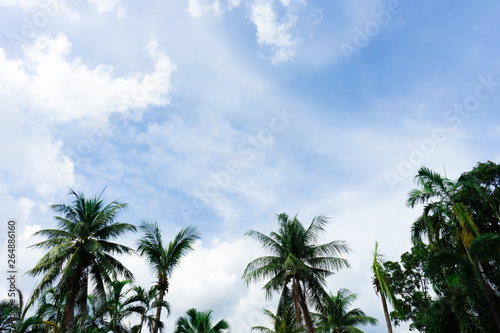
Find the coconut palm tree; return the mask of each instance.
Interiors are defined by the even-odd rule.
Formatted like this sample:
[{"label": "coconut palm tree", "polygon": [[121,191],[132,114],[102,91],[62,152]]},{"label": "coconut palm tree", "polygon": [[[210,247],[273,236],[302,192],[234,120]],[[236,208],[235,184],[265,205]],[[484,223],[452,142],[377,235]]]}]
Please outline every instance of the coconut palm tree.
[{"label": "coconut palm tree", "polygon": [[382,303],[388,330],[389,333],[392,333],[392,327],[387,306],[387,300],[391,304],[396,311],[400,311],[397,301],[391,287],[388,282],[384,267],[383,266],[384,260],[384,256],[378,252],[378,241],[375,244],[375,249],[373,253],[373,260],[372,269],[374,274],[373,283],[374,288],[377,295],[381,294],[380,295]]},{"label": "coconut palm tree", "polygon": [[[479,235],[479,229],[475,224],[473,218],[472,213],[461,198],[462,193],[466,192],[470,195],[482,196],[481,192],[473,178],[465,175],[456,181],[453,181],[434,172],[426,167],[421,167],[415,177],[418,188],[411,190],[408,196],[407,205],[412,208],[421,203],[425,205],[423,214],[419,222],[425,223],[441,221],[443,227],[447,227],[447,232],[452,232],[458,242],[456,244],[459,250],[466,252],[473,239]],[[425,234],[429,237],[439,237],[435,231],[443,229],[424,228],[414,228],[413,239],[420,239],[420,234]]]},{"label": "coconut palm tree", "polygon": [[138,305],[138,299],[136,295],[128,296],[132,289],[124,290],[126,286],[132,282],[131,280],[126,280],[120,281],[116,280],[111,282],[107,299],[104,305],[106,312],[109,317],[109,329],[114,333],[123,333],[127,331],[123,324],[123,320],[135,313],[141,313],[142,309],[140,305]]},{"label": "coconut palm tree", "polygon": [[318,331],[328,333],[362,333],[362,331],[355,326],[361,325],[378,325],[378,320],[365,314],[361,309],[357,308],[349,310],[350,307],[357,298],[356,294],[352,293],[347,289],[339,289],[335,295],[331,294],[326,303],[322,306],[321,311],[317,314],[318,326]]},{"label": "coconut palm tree", "polygon": [[157,308],[153,333],[157,333],[159,328],[160,317],[165,294],[169,291],[169,279],[175,268],[180,265],[180,260],[190,251],[192,251],[194,242],[200,238],[195,227],[190,226],[182,229],[170,243],[165,247],[163,243],[160,230],[156,222],[144,221],[139,228],[143,232],[143,236],[139,241],[138,251],[141,256],[145,256],[153,271],[157,277],[156,286],[158,293]]},{"label": "coconut palm tree", "polygon": [[[156,323],[158,324],[160,332],[164,330],[164,326],[163,322],[155,320],[155,315],[150,314],[150,311],[157,308],[158,301],[156,298],[158,291],[156,285],[147,290],[139,286],[136,286],[132,289],[135,294],[135,298],[136,298],[140,305],[140,315],[141,319],[139,324],[134,327],[134,332],[141,333],[143,327],[145,323],[151,332]],[[167,311],[167,315],[169,315],[171,311],[170,303],[164,301],[159,305]]]},{"label": "coconut palm tree", "polygon": [[114,201],[106,205],[100,196],[90,199],[71,190],[69,194],[74,197],[72,205],[58,204],[50,206],[52,210],[62,215],[54,217],[58,224],[58,229],[46,229],[38,231],[34,235],[49,238],[30,247],[49,250],[28,273],[32,276],[44,275],[35,290],[35,296],[57,283],[57,290],[66,294],[63,328],[67,332],[73,332],[75,308],[77,304],[80,311],[84,312],[86,308],[89,279],[93,286],[94,294],[100,297],[105,296],[105,285],[119,274],[128,279],[133,279],[132,273],[119,262],[113,255],[130,254],[134,252],[131,248],[111,241],[128,231],[136,231],[136,227],[130,224],[115,221],[118,213],[126,208],[126,204]]},{"label": "coconut palm tree", "polygon": [[78,332],[87,333],[105,333],[109,332],[110,328],[110,323],[106,315],[109,310],[106,303],[106,299],[102,298],[95,297],[94,295],[88,295],[87,309],[83,315],[78,316],[76,323]]},{"label": "coconut palm tree", "polygon": [[257,331],[265,333],[300,333],[305,332],[305,328],[301,326],[297,327],[296,323],[295,314],[294,304],[290,294],[289,290],[285,290],[285,294],[280,298],[280,302],[277,309],[276,314],[267,309],[264,310],[264,314],[268,317],[273,324],[272,328],[268,328],[263,326],[256,326],[252,327],[252,331]]},{"label": "coconut palm tree", "polygon": [[42,322],[38,316],[27,316],[28,311],[34,303],[32,298],[25,304],[22,292],[16,288],[18,298],[18,302],[6,301],[5,300],[0,302],[0,332],[30,333],[35,332],[41,332]]},{"label": "coconut palm tree", "polygon": [[264,287],[267,299],[271,297],[273,293],[281,292],[291,284],[290,290],[294,304],[297,328],[304,322],[308,332],[313,333],[314,328],[309,309],[308,303],[318,307],[322,301],[329,296],[325,290],[326,284],[326,278],[341,268],[349,267],[348,261],[338,256],[347,253],[351,250],[341,241],[334,241],[324,244],[317,244],[320,232],[324,232],[328,219],[321,215],[315,217],[307,229],[301,223],[295,216],[292,220],[287,214],[283,213],[278,215],[279,228],[277,232],[271,232],[270,236],[253,230],[246,231],[246,235],[257,239],[271,255],[258,258],[248,264],[243,274],[243,279],[248,283],[261,279],[268,280]]},{"label": "coconut palm tree", "polygon": [[181,317],[176,321],[174,333],[221,333],[229,331],[229,324],[226,320],[222,319],[213,326],[212,319],[212,311],[199,312],[193,308],[187,311],[185,317]]},{"label": "coconut palm tree", "polygon": [[48,290],[44,291],[41,295],[38,300],[35,316],[41,319],[45,326],[50,328],[54,331],[58,331],[62,332],[62,329],[61,329],[64,317],[64,313],[65,303],[66,296],[64,292],[58,292],[53,288],[49,288]]}]

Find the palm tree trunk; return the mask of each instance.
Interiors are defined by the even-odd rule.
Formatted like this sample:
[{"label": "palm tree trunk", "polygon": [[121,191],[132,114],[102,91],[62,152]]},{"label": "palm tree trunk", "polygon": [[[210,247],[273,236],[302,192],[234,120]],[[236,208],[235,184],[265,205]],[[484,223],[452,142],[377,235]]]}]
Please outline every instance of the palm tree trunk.
[{"label": "palm tree trunk", "polygon": [[67,286],[66,293],[66,307],[64,315],[63,328],[66,328],[69,333],[73,333],[73,328],[75,321],[75,313],[76,297],[78,292],[77,287],[78,289],[78,283],[76,283],[79,279],[82,272],[82,268],[77,268],[73,275],[71,276]]},{"label": "palm tree trunk", "polygon": [[295,311],[296,323],[297,329],[300,329],[302,322],[302,318],[300,314],[301,312],[299,302],[299,291],[297,285],[298,283],[295,277],[295,275],[292,279],[292,294],[294,302]]},{"label": "palm tree trunk", "polygon": [[304,319],[308,333],[314,333],[315,331],[309,311],[307,305],[304,292],[301,287],[299,280],[297,283],[298,287],[299,301],[304,317]]},{"label": "palm tree trunk", "polygon": [[71,291],[68,291],[66,302],[66,308],[64,320],[63,327],[66,327],[69,333],[73,332],[74,318],[74,312],[75,298],[75,293],[72,289]]},{"label": "palm tree trunk", "polygon": [[383,306],[384,313],[387,325],[388,331],[388,333],[392,333],[392,327],[391,323],[387,306],[385,297],[384,296],[382,292],[380,292],[382,302]]},{"label": "palm tree trunk", "polygon": [[160,290],[159,295],[159,304],[157,307],[156,315],[155,319],[156,318],[153,329],[153,333],[158,333],[160,318],[161,314],[161,310],[162,306],[161,305],[163,302],[163,300],[165,292],[164,290]]}]

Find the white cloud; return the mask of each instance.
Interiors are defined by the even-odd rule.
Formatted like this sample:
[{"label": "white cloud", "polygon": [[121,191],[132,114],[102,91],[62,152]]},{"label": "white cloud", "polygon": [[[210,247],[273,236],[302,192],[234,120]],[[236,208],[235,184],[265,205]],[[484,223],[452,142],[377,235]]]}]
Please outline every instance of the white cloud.
[{"label": "white cloud", "polygon": [[[301,39],[295,35],[294,29],[298,19],[297,12],[302,6],[306,4],[306,0],[252,0],[249,4],[250,12],[249,19],[256,26],[257,30],[256,36],[258,43],[264,51],[264,55],[270,59],[273,64],[285,62],[294,57],[301,42]],[[221,19],[225,13],[241,5],[241,0],[188,0],[188,5],[187,10],[192,18],[201,19]],[[280,6],[285,12],[281,15],[275,6]]]},{"label": "white cloud", "polygon": [[0,101],[4,110],[0,115],[0,129],[4,137],[9,138],[0,145],[2,180],[11,190],[20,191],[33,190],[40,195],[52,194],[72,185],[75,179],[73,161],[62,153],[63,142],[52,138],[48,128],[53,121],[58,123],[86,119],[96,122],[104,122],[113,113],[139,115],[148,105],[164,105],[169,102],[170,76],[175,67],[166,55],[157,49],[156,43],[151,40],[146,49],[154,63],[151,73],[139,73],[126,77],[114,77],[113,67],[100,65],[95,67],[87,66],[79,57],[70,58],[71,44],[63,33],[54,38],[44,35],[39,36],[34,44],[23,48],[23,58],[8,60],[4,51],[0,48]]},{"label": "white cloud", "polygon": [[276,297],[271,300],[266,300],[265,293],[262,287],[263,283],[251,283],[248,287],[244,296],[240,298],[238,303],[235,307],[233,315],[227,318],[232,327],[233,332],[250,332],[253,326],[261,326],[272,327],[268,322],[268,318],[263,313],[264,308],[275,312],[277,308],[278,298]]},{"label": "white cloud", "polygon": [[[226,119],[210,114],[210,117],[200,115],[195,124],[182,117],[172,116],[168,121],[150,125],[146,134],[134,135],[138,143],[147,145],[152,148],[140,154],[137,160],[149,162],[144,167],[149,175],[154,175],[159,186],[175,187],[190,198],[177,203],[180,210],[186,213],[194,211],[192,217],[199,216],[200,210],[210,210],[220,217],[218,223],[224,223],[224,228],[236,228],[245,214],[241,214],[249,205],[256,213],[276,205],[281,187],[294,177],[293,160],[279,152],[275,151],[275,141],[281,140],[281,136],[293,129],[283,128],[283,132],[273,134],[268,138],[269,129],[265,126],[252,131],[246,131],[232,124]],[[266,139],[261,140],[259,136]]]},{"label": "white cloud", "polygon": [[[0,51],[0,63],[6,64],[0,68],[0,89],[6,95],[16,96],[20,107],[29,107],[31,113],[43,114],[54,121],[65,122],[70,120],[87,118],[104,119],[112,113],[139,113],[150,105],[162,106],[169,103],[168,93],[171,89],[170,82],[170,76],[175,67],[164,53],[158,50],[155,41],[150,42],[147,46],[147,50],[154,63],[154,70],[150,73],[139,73],[124,77],[115,77],[112,66],[99,65],[95,67],[88,66],[79,57],[71,57],[71,44],[68,40],[67,36],[61,33],[54,38],[46,35],[39,36],[34,44],[23,48],[24,59],[19,59],[10,61],[6,59],[4,53]],[[8,80],[11,76],[15,82]]]},{"label": "white cloud", "polygon": [[[70,185],[74,182],[73,163],[61,152],[62,142],[53,140],[46,128],[37,126],[36,121],[29,120],[22,116],[18,111],[8,108],[8,102],[7,107],[6,112],[0,114],[0,130],[5,138],[0,146],[0,155],[2,159],[0,166],[2,172],[1,181],[8,186],[10,190],[18,191],[31,190],[40,195],[51,194],[61,190],[65,191],[65,187]],[[4,101],[0,93],[0,102]]]},{"label": "white cloud", "polygon": [[86,0],[90,3],[101,13],[108,12],[113,10],[120,4],[120,0]]},{"label": "white cloud", "polygon": [[[240,238],[227,241],[215,239],[210,245],[199,242],[195,245],[195,250],[183,258],[179,266],[174,271],[170,281],[170,289],[165,299],[172,305],[173,312],[168,318],[164,315],[166,327],[172,327],[177,317],[185,315],[186,310],[193,307],[201,311],[216,309],[213,317],[217,320],[224,318],[239,324],[240,320],[235,319],[240,318],[248,322],[249,317],[260,318],[264,295],[259,284],[252,284],[247,288],[241,278],[244,269],[249,262],[255,258],[256,253],[262,252],[259,248],[255,249],[256,243],[247,238]],[[134,271],[136,279],[136,284],[143,286],[151,286],[155,279],[144,259],[133,256],[120,258],[123,263]],[[253,325],[257,324],[256,320],[251,320]],[[166,243],[170,239],[165,239]]]},{"label": "white cloud", "polygon": [[248,258],[248,246],[244,240],[240,240],[233,243],[223,243],[213,247],[196,246],[194,254],[186,257],[182,262],[182,264],[174,273],[171,280],[172,290],[170,297],[176,300],[176,305],[180,308],[186,309],[190,307],[195,307],[201,309],[206,309],[214,307],[221,308],[225,308],[226,311],[230,311],[238,300],[242,283],[240,279],[244,267],[245,261],[241,258]]},{"label": "white cloud", "polygon": [[292,31],[296,24],[297,18],[293,11],[291,1],[281,1],[284,6],[288,8],[285,15],[280,20],[274,8],[272,0],[256,0],[251,6],[250,20],[254,23],[257,29],[257,42],[265,51],[270,53],[270,58],[273,64],[285,62],[294,57],[301,42],[300,38],[292,35]]},{"label": "white cloud", "polygon": [[227,0],[223,1],[217,0],[188,0],[188,6],[187,10],[191,17],[199,19],[202,18],[221,18],[225,12],[233,9],[239,7],[241,0]]}]

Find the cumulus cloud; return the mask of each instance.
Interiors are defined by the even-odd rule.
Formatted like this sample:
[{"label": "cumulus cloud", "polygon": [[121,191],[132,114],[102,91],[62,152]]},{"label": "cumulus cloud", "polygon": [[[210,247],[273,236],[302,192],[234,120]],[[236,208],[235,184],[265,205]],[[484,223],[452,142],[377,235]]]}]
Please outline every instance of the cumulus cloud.
[{"label": "cumulus cloud", "polygon": [[4,161],[1,166],[2,180],[11,190],[20,191],[32,190],[41,195],[55,193],[74,183],[74,161],[62,153],[63,141],[53,139],[49,129],[50,124],[60,124],[74,120],[87,120],[104,122],[113,113],[138,115],[150,105],[164,105],[169,103],[170,76],[175,67],[164,53],[158,50],[156,42],[152,41],[147,45],[146,49],[154,63],[152,70],[148,73],[138,73],[125,77],[116,77],[113,72],[113,67],[101,65],[94,67],[87,65],[79,57],[71,57],[71,45],[66,35],[60,34],[54,38],[47,35],[40,35],[34,44],[23,48],[23,58],[8,59],[4,51],[0,48],[0,102],[5,110],[0,115],[0,129],[6,138],[0,146],[0,153]]},{"label": "cumulus cloud", "polygon": [[[64,122],[75,119],[90,118],[104,118],[113,113],[136,113],[151,105],[160,106],[169,103],[168,93],[171,89],[170,82],[170,76],[175,66],[164,53],[158,50],[156,42],[152,41],[147,45],[147,51],[154,62],[152,73],[138,73],[125,77],[115,77],[113,66],[99,65],[95,67],[88,66],[79,57],[71,57],[71,45],[66,35],[61,33],[54,37],[43,35],[39,36],[34,44],[23,48],[24,59],[7,60],[4,53],[0,51],[0,75],[0,91],[7,95],[18,96],[17,102],[26,107],[32,107],[32,113],[41,113],[55,121]],[[11,82],[10,78],[14,78],[15,82]]]},{"label": "cumulus cloud", "polygon": [[[201,311],[217,308],[214,318],[224,318],[238,322],[242,317],[245,321],[251,317],[253,326],[257,324],[255,317],[260,319],[264,296],[261,284],[252,284],[247,288],[241,278],[244,269],[249,262],[259,255],[260,249],[255,248],[256,244],[249,239],[240,239],[224,241],[217,239],[207,244],[198,241],[193,252],[182,258],[180,266],[175,269],[170,280],[170,289],[166,297],[167,301],[173,305],[173,313],[164,321],[167,327],[171,326],[178,317],[184,315],[186,310],[194,307]],[[151,286],[155,279],[144,259],[133,256],[119,259],[128,267],[134,267],[136,283],[143,286]]]},{"label": "cumulus cloud", "polygon": [[295,14],[295,10],[301,2],[294,2],[290,0],[280,0],[280,4],[286,8],[286,12],[280,19],[276,11],[272,0],[256,0],[251,6],[250,20],[253,22],[257,29],[256,35],[258,44],[262,47],[266,56],[270,58],[273,64],[285,62],[294,57],[301,42],[300,38],[293,35],[293,30],[296,25],[297,17]]},{"label": "cumulus cloud", "polygon": [[[247,3],[250,11],[249,16],[250,21],[254,24],[257,30],[256,35],[257,41],[263,51],[264,56],[270,59],[273,64],[285,62],[294,57],[301,43],[301,39],[294,30],[298,17],[298,10],[306,4],[306,0],[253,0]],[[198,19],[221,19],[225,13],[241,5],[241,0],[188,0],[188,5],[187,10],[191,17]]]}]

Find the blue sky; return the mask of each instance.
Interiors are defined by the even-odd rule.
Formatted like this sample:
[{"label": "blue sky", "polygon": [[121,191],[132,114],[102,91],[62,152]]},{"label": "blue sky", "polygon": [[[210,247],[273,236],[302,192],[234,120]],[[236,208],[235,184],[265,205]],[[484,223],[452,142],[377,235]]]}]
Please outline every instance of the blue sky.
[{"label": "blue sky", "polygon": [[[414,187],[413,176],[422,164],[454,178],[480,161],[500,162],[498,108],[500,101],[500,42],[500,4],[495,1],[382,1],[240,0],[172,0],[141,2],[124,1],[0,0],[0,155],[0,219],[18,219],[20,273],[34,266],[41,253],[25,248],[37,240],[29,237],[35,230],[55,226],[48,204],[69,202],[68,187],[92,197],[104,189],[106,200],[119,199],[130,206],[119,219],[137,224],[143,219],[157,220],[169,240],[184,226],[197,225],[203,239],[174,275],[168,297],[174,312],[166,321],[168,329],[187,308],[213,309],[217,318],[228,318],[235,332],[248,332],[250,326],[262,324],[264,299],[260,284],[245,286],[240,278],[246,263],[263,253],[254,241],[243,236],[247,228],[267,232],[276,228],[275,213],[288,212],[307,224],[315,215],[324,214],[332,219],[323,240],[344,239],[354,250],[347,256],[352,266],[328,279],[331,292],[344,287],[360,295],[356,305],[381,321],[377,328],[366,328],[370,332],[385,331],[381,305],[371,286],[370,260],[376,239],[389,260],[395,260],[410,247],[409,227],[419,212],[405,207],[406,194]],[[137,283],[146,286],[153,280],[145,263],[136,257],[123,259],[136,275]],[[20,275],[19,286],[29,292],[37,281]],[[121,240],[133,246],[138,235],[128,235]],[[6,296],[6,288],[0,285],[0,295]],[[405,324],[395,332],[408,332]]]}]

